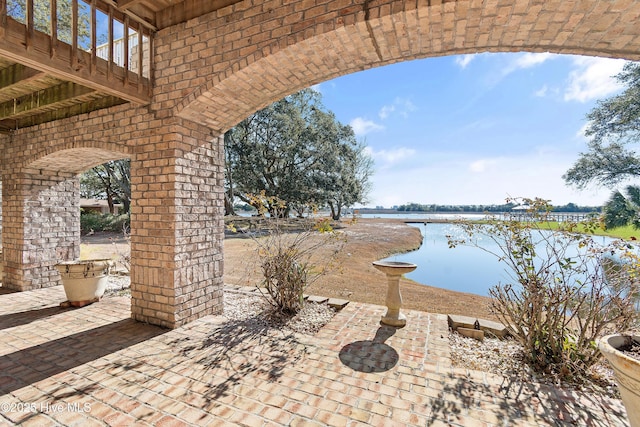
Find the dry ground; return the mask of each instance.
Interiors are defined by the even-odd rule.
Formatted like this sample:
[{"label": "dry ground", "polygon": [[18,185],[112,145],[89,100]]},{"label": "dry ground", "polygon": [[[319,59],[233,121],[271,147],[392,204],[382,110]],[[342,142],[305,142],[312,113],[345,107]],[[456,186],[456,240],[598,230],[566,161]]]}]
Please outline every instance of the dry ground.
[{"label": "dry ground", "polygon": [[[407,225],[402,220],[384,219],[359,219],[354,225],[348,221],[343,222],[344,228],[337,231],[344,234],[346,240],[339,259],[341,267],[332,273],[321,277],[310,286],[307,293],[368,303],[384,305],[387,285],[385,276],[371,265],[373,261],[398,253],[417,249],[421,243],[421,235],[419,229]],[[463,293],[416,283],[402,278],[401,287],[403,307],[432,313],[459,314],[492,319],[488,306],[489,299],[478,295]],[[259,268],[255,262],[256,244],[249,239],[226,238],[225,243],[225,283],[252,285],[259,281]],[[321,250],[317,257],[321,261],[325,255]]]},{"label": "dry ground", "polygon": [[[321,277],[308,289],[307,293],[368,303],[384,305],[386,293],[386,280],[384,275],[372,267],[371,262],[398,253],[417,249],[421,243],[421,235],[419,229],[406,225],[402,220],[384,219],[360,219],[354,224],[347,221],[339,231],[346,239],[339,258],[340,267],[331,273]],[[416,283],[406,279],[401,280],[401,291],[403,298],[403,307],[433,313],[458,314],[489,319],[494,319],[488,309],[489,298],[467,293],[463,293]],[[257,263],[257,245],[252,239],[226,236],[224,247],[225,257],[225,283],[249,286],[255,286],[260,280],[260,269]],[[118,254],[128,252],[128,246],[121,236],[100,234],[82,237],[82,254],[83,258],[116,258]],[[315,253],[316,258],[312,262],[321,264],[331,250],[330,244]]]}]

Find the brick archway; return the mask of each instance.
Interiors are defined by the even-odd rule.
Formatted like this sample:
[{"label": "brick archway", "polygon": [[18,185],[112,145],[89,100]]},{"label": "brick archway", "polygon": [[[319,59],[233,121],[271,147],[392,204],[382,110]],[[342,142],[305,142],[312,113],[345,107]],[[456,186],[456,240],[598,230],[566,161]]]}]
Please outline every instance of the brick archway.
[{"label": "brick archway", "polygon": [[[43,269],[30,269],[31,262],[51,265],[55,238],[43,237],[46,248],[31,246],[24,224],[27,208],[61,192],[78,192],[72,178],[79,171],[98,163],[73,157],[88,152],[95,161],[119,156],[132,158],[132,318],[172,328],[222,310],[223,268],[222,252],[224,163],[222,133],[256,110],[299,89],[348,73],[407,60],[464,53],[525,51],[591,55],[640,60],[640,2],[627,0],[336,0],[262,1],[242,0],[189,20],[160,30],[153,37],[155,69],[151,102],[148,106],[121,105],[15,131],[10,137],[1,136],[4,224],[12,227],[11,237],[2,236],[10,278],[21,276],[21,289],[53,285]],[[29,192],[37,185],[48,187],[33,199]],[[72,244],[66,256],[73,256]]]},{"label": "brick archway", "polygon": [[90,141],[84,144],[62,142],[61,146],[48,146],[40,153],[33,156],[33,160],[24,166],[24,168],[31,169],[54,170],[78,174],[99,165],[109,161],[130,158],[131,154],[125,147],[104,143],[97,143]]},{"label": "brick archway", "polygon": [[57,137],[50,135],[46,145],[36,145],[36,149],[22,157],[16,156],[15,161],[3,168],[4,175],[10,177],[3,186],[3,228],[12,235],[3,241],[4,272],[3,287],[20,290],[39,288],[59,283],[59,275],[53,265],[61,261],[79,258],[80,252],[80,195],[79,174],[90,168],[108,161],[131,157],[127,146],[88,139]]},{"label": "brick archway", "polygon": [[244,2],[222,9],[208,19],[207,25],[174,26],[169,34],[161,33],[159,38],[197,40],[183,57],[159,48],[158,63],[186,64],[175,69],[165,68],[159,73],[159,82],[184,82],[186,76],[191,85],[183,85],[173,99],[180,99],[173,108],[175,114],[223,132],[253,112],[301,88],[356,71],[403,61],[438,56],[482,52],[512,52],[519,51],[590,55],[640,60],[640,2],[587,0],[579,2],[517,0],[493,1],[464,0],[402,1],[381,1],[275,3],[269,6]]}]

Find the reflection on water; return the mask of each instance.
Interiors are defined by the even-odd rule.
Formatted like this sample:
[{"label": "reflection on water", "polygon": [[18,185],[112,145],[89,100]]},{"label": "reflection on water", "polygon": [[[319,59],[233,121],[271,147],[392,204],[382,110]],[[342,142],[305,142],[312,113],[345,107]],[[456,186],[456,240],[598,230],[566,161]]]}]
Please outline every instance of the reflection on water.
[{"label": "reflection on water", "polygon": [[[458,246],[452,249],[448,247],[446,235],[460,235],[460,231],[456,225],[445,223],[431,223],[427,224],[410,224],[421,229],[423,237],[423,245],[417,250],[409,253],[397,255],[387,258],[391,260],[415,263],[419,268],[405,276],[410,279],[423,284],[458,291],[488,296],[488,289],[498,283],[507,283],[510,279],[505,270],[505,264],[500,262],[493,256],[476,247],[464,246]],[[490,239],[484,239],[483,246],[496,251],[497,247]]]},{"label": "reflection on water", "polygon": [[[423,236],[422,246],[417,250],[409,253],[392,256],[388,260],[408,262],[416,264],[418,268],[405,276],[410,279],[423,284],[457,291],[489,296],[489,288],[499,283],[515,283],[510,277],[507,264],[498,260],[496,256],[492,255],[477,247],[460,245],[454,248],[449,248],[446,236],[450,235],[457,239],[465,237],[457,225],[448,223],[430,223],[428,224],[408,224],[419,228]],[[498,245],[488,237],[477,234],[474,239],[485,249],[495,253],[501,252]],[[610,244],[613,239],[608,237],[594,236],[595,242],[604,246]],[[568,247],[566,255],[572,257],[578,254],[578,247]],[[538,248],[538,252],[545,245],[543,241]]]}]

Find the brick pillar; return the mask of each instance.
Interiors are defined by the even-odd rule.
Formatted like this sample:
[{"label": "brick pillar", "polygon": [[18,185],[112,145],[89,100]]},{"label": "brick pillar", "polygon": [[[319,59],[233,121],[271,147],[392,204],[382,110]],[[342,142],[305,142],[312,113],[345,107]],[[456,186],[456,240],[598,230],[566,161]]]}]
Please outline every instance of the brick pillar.
[{"label": "brick pillar", "polygon": [[174,124],[165,124],[146,145],[137,147],[132,163],[131,254],[131,275],[132,317],[137,320],[171,328],[175,328],[209,314],[222,313],[223,278],[222,253],[224,232],[223,189],[224,162],[222,137],[212,137],[207,129],[191,123],[176,120]]},{"label": "brick pillar", "polygon": [[60,276],[54,266],[61,261],[78,258],[80,253],[80,211],[79,207],[80,193],[79,178],[75,174],[43,170],[27,170],[17,173],[6,172],[3,176],[2,196],[3,230],[2,236],[4,265],[3,287],[16,290],[27,290],[59,285]]}]

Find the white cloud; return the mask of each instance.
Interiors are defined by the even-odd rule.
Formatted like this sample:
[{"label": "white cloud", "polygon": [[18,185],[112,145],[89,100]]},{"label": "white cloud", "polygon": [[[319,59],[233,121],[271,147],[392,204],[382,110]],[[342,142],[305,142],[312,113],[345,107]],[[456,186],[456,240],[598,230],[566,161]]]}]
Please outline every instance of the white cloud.
[{"label": "white cloud", "polygon": [[471,61],[475,58],[477,54],[469,54],[467,55],[460,55],[455,57],[455,62],[460,68],[465,69]]},{"label": "white cloud", "polygon": [[359,117],[352,119],[350,125],[354,131],[357,136],[362,136],[367,134],[371,132],[380,131],[385,129],[384,126],[374,123],[376,122]]},{"label": "white cloud", "polygon": [[564,97],[564,101],[577,101],[583,103],[588,101],[605,97],[614,93],[621,89],[619,82],[613,77],[621,71],[625,62],[625,60],[590,57],[576,57],[573,62],[576,69],[570,73],[569,78],[568,86],[565,90]]},{"label": "white cloud", "polygon": [[537,65],[541,64],[553,58],[555,55],[547,52],[545,53],[523,53],[515,57],[515,60],[512,65],[516,69],[523,69],[530,68]]},{"label": "white cloud", "polygon": [[499,159],[481,159],[471,162],[468,169],[470,172],[477,173],[481,173],[489,170],[494,167],[499,163]]},{"label": "white cloud", "polygon": [[506,66],[502,70],[502,78],[518,70],[531,68],[538,65],[542,64],[547,61],[555,58],[557,55],[549,53],[521,53],[516,55],[510,54],[506,56],[509,60]]},{"label": "white cloud", "polygon": [[541,98],[546,96],[548,91],[548,88],[546,84],[545,85],[533,93],[535,97],[539,97]]},{"label": "white cloud", "polygon": [[391,149],[384,149],[377,151],[374,150],[370,147],[366,147],[366,151],[374,160],[378,164],[382,164],[383,166],[387,166],[398,163],[407,158],[412,158],[416,154],[416,150],[410,148],[402,147],[395,148]]},{"label": "white cloud", "polygon": [[380,118],[380,119],[384,120],[385,119],[389,116],[389,114],[396,110],[394,105],[384,105],[380,110],[378,114]]},{"label": "white cloud", "polygon": [[411,100],[406,98],[396,97],[392,104],[383,106],[379,111],[378,116],[383,120],[387,119],[394,112],[406,119],[410,113],[416,110],[416,107]]},{"label": "white cloud", "polygon": [[317,92],[322,93],[321,86],[321,84],[316,84],[311,86],[310,87],[310,88]]}]

